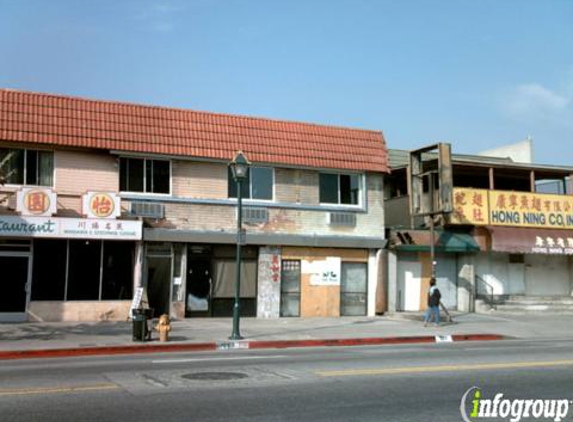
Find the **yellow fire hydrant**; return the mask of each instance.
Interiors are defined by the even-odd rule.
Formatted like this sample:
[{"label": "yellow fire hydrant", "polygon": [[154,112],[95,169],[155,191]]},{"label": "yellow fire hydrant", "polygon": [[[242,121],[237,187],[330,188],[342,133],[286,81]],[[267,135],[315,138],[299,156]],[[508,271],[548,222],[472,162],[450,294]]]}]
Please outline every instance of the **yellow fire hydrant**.
[{"label": "yellow fire hydrant", "polygon": [[158,324],[154,327],[157,332],[158,330],[159,334],[159,339],[161,342],[165,342],[169,341],[169,334],[168,334],[171,330],[171,325],[169,316],[166,314],[164,314],[160,316]]}]

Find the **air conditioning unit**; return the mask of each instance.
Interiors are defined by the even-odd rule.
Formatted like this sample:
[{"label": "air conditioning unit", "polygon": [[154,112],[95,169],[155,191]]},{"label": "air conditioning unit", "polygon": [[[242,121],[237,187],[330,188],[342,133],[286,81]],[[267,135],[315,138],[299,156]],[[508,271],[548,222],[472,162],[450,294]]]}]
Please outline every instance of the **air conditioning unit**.
[{"label": "air conditioning unit", "polygon": [[357,221],[355,213],[345,212],[330,212],[329,215],[329,224],[332,226],[355,227]]},{"label": "air conditioning unit", "polygon": [[246,223],[258,224],[267,223],[269,219],[269,214],[267,208],[257,207],[243,207],[243,221]]},{"label": "air conditioning unit", "polygon": [[160,219],[164,218],[165,214],[165,207],[162,203],[148,202],[130,202],[130,213],[132,216],[141,217]]}]

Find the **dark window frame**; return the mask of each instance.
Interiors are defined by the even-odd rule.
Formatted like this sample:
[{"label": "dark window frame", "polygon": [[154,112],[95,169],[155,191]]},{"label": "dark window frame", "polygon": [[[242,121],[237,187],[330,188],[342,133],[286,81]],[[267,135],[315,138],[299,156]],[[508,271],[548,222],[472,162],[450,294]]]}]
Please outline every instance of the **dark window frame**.
[{"label": "dark window frame", "polygon": [[[362,174],[344,173],[337,173],[321,172],[319,175],[319,203],[326,205],[336,205],[356,207],[362,206],[362,201],[364,185]],[[325,191],[325,188],[333,188],[334,176],[336,179],[336,192],[331,192]],[[353,188],[353,178],[355,178],[356,188]],[[336,200],[331,199],[336,196]]]},{"label": "dark window frame", "polygon": [[[138,193],[158,195],[171,195],[172,187],[172,161],[168,159],[159,159],[131,157],[119,157],[120,175],[120,192]],[[162,182],[156,181],[156,169],[157,163],[167,163],[167,190],[155,186],[161,186],[165,187],[165,181]],[[141,179],[139,182],[136,174],[130,172],[130,166],[136,163],[141,165],[141,169],[137,170],[141,172]],[[165,176],[165,169],[157,170],[157,174]],[[134,183],[139,186],[133,187]]]},{"label": "dark window frame", "polygon": [[[3,162],[1,170],[5,175],[7,179],[6,184],[12,185],[54,187],[54,151],[50,150],[19,148],[0,148],[0,163]],[[4,162],[5,156],[11,153],[21,154],[21,157],[16,156],[14,160],[8,160]],[[10,168],[11,161],[18,161],[14,167],[18,167],[14,172],[14,168]],[[45,164],[49,167],[44,170],[46,174],[42,174]],[[42,157],[48,157],[47,162],[43,162]],[[48,179],[47,181],[42,179]]]},{"label": "dark window frame", "polygon": [[[274,201],[275,192],[275,169],[272,167],[256,166],[249,169],[247,180],[242,185],[242,199],[258,201],[267,201],[271,202]],[[230,168],[228,171],[228,198],[233,199],[237,198],[237,193],[236,182],[233,178]],[[253,185],[259,183],[259,184],[268,185],[268,180],[270,180],[270,198],[266,197],[254,197],[254,191],[259,188]],[[253,177],[253,173],[261,170],[266,170],[270,171],[270,179],[261,175],[259,176]],[[268,186],[264,187],[268,189]]]}]

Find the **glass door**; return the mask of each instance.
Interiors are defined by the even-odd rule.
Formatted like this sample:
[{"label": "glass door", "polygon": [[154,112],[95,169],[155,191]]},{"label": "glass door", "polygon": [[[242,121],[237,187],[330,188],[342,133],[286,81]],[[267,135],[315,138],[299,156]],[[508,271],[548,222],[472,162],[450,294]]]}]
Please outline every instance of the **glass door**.
[{"label": "glass door", "polygon": [[211,269],[211,259],[205,258],[194,258],[189,260],[187,268],[188,272],[187,277],[187,293],[186,312],[187,316],[210,316],[210,305],[212,280]]},{"label": "glass door", "polygon": [[280,314],[281,317],[300,317],[301,284],[301,262],[298,260],[283,260],[281,270],[281,291]]},{"label": "glass door", "polygon": [[342,271],[341,283],[340,312],[340,316],[365,316],[367,313],[367,264],[363,263],[353,263],[343,262],[341,267]]}]

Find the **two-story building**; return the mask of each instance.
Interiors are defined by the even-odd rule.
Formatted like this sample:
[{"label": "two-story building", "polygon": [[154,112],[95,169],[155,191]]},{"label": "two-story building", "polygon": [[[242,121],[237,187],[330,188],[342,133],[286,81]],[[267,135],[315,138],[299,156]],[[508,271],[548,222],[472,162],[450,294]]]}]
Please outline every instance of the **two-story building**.
[{"label": "two-story building", "polygon": [[[452,212],[436,217],[434,241],[436,276],[444,304],[449,308],[464,311],[481,310],[493,308],[508,311],[517,309],[538,311],[573,309],[573,167],[514,162],[508,158],[501,158],[454,154],[450,164],[452,186],[448,187],[452,205]],[[409,151],[391,150],[389,154],[392,174],[387,180],[386,222],[390,244],[388,256],[388,305],[390,311],[416,311],[425,309],[427,287],[431,276],[432,262],[430,256],[431,235],[427,218],[412,218],[410,197],[412,189]],[[429,174],[438,168],[437,154],[424,154],[421,173]],[[420,183],[418,195],[427,200],[432,190],[436,196],[441,193],[438,182],[433,190],[426,181]]]},{"label": "two-story building", "polygon": [[386,244],[384,225],[384,177],[388,171],[386,143],[381,132],[86,99],[0,89],[0,287],[0,317],[4,320],[122,320],[128,317],[134,293],[143,287],[143,297],[156,314],[169,313],[176,318],[199,316],[231,316],[234,293],[237,213],[237,190],[227,165],[240,149],[253,164],[242,192],[247,244],[243,247],[241,297],[243,315],[264,317],[301,316],[375,315],[376,295],[384,274],[382,251]]}]

